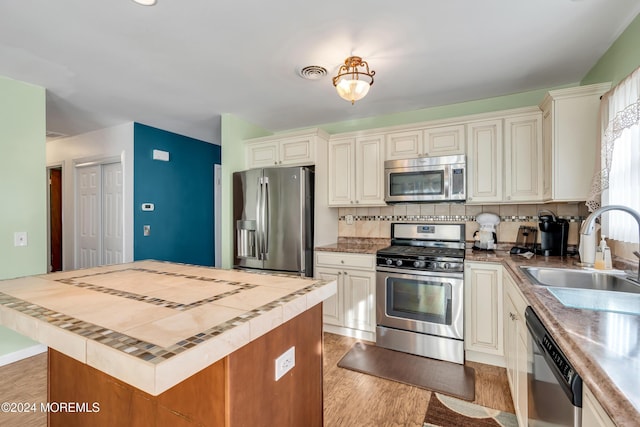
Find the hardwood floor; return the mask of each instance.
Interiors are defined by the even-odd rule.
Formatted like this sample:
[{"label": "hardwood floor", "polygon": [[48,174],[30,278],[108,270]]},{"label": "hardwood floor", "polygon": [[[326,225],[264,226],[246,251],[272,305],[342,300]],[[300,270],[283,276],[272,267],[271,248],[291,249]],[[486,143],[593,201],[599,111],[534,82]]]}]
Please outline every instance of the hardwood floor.
[{"label": "hardwood floor", "polygon": [[[324,333],[324,422],[326,427],[348,427],[370,426],[399,427],[422,426],[431,392],[426,390],[336,367],[338,362],[357,340],[356,339]],[[504,411],[514,412],[505,369],[467,361],[467,365],[476,369],[476,398],[474,403]]]},{"label": "hardwood floor", "polygon": [[[324,337],[324,423],[326,427],[383,427],[400,427],[421,426],[431,393],[429,391],[336,367],[338,362],[357,340],[325,332]],[[39,404],[47,401],[47,360],[46,353],[0,368],[0,402],[22,402]],[[510,412],[514,412],[504,369],[472,362],[467,362],[476,372],[476,403],[497,409]],[[19,414],[15,413],[4,413],[0,412],[0,427],[46,427],[46,414],[40,412]]]},{"label": "hardwood floor", "polygon": [[36,404],[36,411],[29,411],[20,413],[0,411],[0,426],[14,427],[41,427],[47,425],[47,414],[40,411],[40,403],[47,403],[47,352],[4,366],[0,368],[0,403]]}]

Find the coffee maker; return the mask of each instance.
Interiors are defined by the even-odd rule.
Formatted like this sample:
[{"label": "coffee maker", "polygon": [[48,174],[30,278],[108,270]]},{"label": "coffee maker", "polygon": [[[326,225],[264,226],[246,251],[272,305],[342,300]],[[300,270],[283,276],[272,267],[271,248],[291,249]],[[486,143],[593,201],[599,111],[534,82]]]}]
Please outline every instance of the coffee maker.
[{"label": "coffee maker", "polygon": [[567,253],[567,243],[569,227],[569,223],[563,219],[557,218],[555,214],[549,210],[542,210],[538,212],[540,235],[540,245],[536,253],[540,255],[549,256],[565,256]]}]

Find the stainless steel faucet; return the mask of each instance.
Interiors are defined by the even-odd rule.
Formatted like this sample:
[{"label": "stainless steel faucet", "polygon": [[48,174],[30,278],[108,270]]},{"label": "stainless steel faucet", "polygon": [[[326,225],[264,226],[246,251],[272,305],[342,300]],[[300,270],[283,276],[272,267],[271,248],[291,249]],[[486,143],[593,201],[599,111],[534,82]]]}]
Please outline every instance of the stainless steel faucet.
[{"label": "stainless steel faucet", "polygon": [[[639,242],[640,240],[640,213],[637,211],[628,207],[620,205],[608,205],[600,208],[590,214],[584,221],[580,230],[580,235],[591,235],[595,229],[595,221],[602,213],[613,210],[617,210],[629,213],[636,221],[638,225],[639,235]],[[639,258],[639,263],[636,281],[640,282],[640,251],[633,251],[634,255]]]}]

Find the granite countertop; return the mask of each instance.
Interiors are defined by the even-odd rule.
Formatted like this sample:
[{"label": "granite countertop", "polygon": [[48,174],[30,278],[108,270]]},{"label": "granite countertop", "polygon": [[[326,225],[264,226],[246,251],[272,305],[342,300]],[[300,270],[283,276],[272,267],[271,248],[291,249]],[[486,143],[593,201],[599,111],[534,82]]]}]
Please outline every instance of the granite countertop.
[{"label": "granite countertop", "polygon": [[585,383],[595,396],[616,425],[637,425],[640,418],[640,316],[636,315],[573,308],[569,308],[560,303],[549,291],[546,287],[535,285],[525,276],[520,267],[525,265],[543,267],[566,268],[580,268],[574,265],[575,258],[549,257],[535,256],[528,260],[504,251],[490,252],[468,251],[465,260],[503,263],[536,313],[543,322]]},{"label": "granite countertop", "polygon": [[321,246],[315,248],[316,251],[343,252],[350,253],[375,254],[380,249],[382,249],[390,245],[390,239],[380,238],[363,238],[339,237],[337,243]]},{"label": "granite countertop", "polygon": [[336,292],[336,283],[293,276],[221,269],[154,261],[139,261],[132,263],[114,265],[0,281],[0,324],[153,395],[158,395],[189,377],[328,298]]}]

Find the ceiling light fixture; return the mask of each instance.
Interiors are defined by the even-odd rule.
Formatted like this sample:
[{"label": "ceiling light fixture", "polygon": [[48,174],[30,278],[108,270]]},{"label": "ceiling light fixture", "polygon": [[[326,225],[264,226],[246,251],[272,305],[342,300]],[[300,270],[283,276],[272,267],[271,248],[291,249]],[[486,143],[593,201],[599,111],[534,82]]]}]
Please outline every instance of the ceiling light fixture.
[{"label": "ceiling light fixture", "polygon": [[332,80],[340,97],[352,103],[365,97],[374,81],[375,71],[370,71],[367,62],[363,61],[361,57],[356,56],[352,56],[345,59],[344,64],[340,66],[338,73]]},{"label": "ceiling light fixture", "polygon": [[151,6],[155,5],[157,0],[132,0],[136,3],[146,6]]}]

